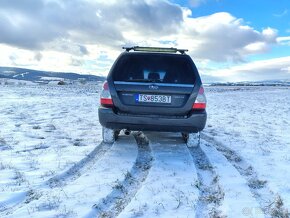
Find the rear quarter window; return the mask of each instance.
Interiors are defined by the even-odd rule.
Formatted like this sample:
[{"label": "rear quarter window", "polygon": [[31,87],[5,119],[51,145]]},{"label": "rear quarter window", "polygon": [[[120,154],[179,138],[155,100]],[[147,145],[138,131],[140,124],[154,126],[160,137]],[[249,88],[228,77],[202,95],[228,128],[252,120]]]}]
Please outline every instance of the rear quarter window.
[{"label": "rear quarter window", "polygon": [[116,63],[112,72],[114,81],[137,82],[155,82],[164,83],[187,84],[194,84],[196,78],[195,77],[194,69],[192,65],[192,61],[187,56],[179,55],[140,54],[134,53],[129,54],[121,56]]}]

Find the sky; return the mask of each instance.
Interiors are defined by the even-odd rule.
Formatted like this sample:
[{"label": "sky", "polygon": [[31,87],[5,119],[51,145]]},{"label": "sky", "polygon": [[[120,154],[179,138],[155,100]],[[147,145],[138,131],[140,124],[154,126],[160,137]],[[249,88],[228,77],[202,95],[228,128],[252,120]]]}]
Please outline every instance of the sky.
[{"label": "sky", "polygon": [[143,0],[68,0],[0,0],[0,66],[19,67],[39,70],[71,72],[106,76],[115,60],[122,51],[122,47],[135,45],[144,46],[175,47],[186,49],[198,68],[204,82],[233,81],[290,80],[290,0]]}]

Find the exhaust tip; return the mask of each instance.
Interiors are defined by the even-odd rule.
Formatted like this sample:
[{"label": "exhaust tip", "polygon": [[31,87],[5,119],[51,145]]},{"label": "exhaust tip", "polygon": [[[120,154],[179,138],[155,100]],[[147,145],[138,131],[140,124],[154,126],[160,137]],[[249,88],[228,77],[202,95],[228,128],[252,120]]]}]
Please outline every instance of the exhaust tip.
[{"label": "exhaust tip", "polygon": [[124,134],[128,136],[129,134],[130,136],[131,131],[126,129],[125,131],[124,129]]}]

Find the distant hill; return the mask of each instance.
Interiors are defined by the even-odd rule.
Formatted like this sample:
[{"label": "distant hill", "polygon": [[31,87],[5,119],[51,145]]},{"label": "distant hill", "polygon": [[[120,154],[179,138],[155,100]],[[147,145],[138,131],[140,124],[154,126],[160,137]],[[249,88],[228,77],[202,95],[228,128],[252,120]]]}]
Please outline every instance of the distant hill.
[{"label": "distant hill", "polygon": [[52,81],[74,81],[83,80],[91,82],[98,81],[104,81],[105,78],[103,77],[91,75],[87,75],[74,73],[58,72],[41,71],[22,68],[8,67],[0,67],[0,78],[23,80],[29,81],[37,83],[48,83]]},{"label": "distant hill", "polygon": [[290,80],[267,80],[263,81],[252,81],[234,82],[221,82],[211,83],[210,86],[290,86]]}]

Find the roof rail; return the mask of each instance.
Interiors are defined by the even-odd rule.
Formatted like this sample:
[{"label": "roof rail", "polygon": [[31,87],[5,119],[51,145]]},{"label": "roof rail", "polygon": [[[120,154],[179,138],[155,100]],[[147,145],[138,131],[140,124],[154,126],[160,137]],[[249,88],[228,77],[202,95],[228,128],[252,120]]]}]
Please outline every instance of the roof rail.
[{"label": "roof rail", "polygon": [[186,49],[179,49],[171,47],[172,48],[156,47],[146,47],[135,46],[131,47],[121,47],[124,49],[128,52],[132,50],[134,51],[149,52],[158,52],[169,53],[173,53],[180,52],[181,54],[185,54],[185,52],[189,51]]}]

